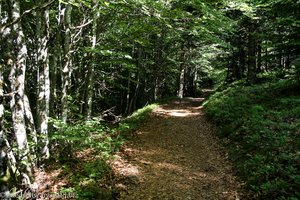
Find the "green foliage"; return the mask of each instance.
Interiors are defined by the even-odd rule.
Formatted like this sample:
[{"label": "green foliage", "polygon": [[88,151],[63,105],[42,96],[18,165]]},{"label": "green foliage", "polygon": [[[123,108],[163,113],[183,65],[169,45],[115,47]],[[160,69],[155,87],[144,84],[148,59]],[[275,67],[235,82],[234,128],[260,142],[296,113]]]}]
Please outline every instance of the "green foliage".
[{"label": "green foliage", "polygon": [[53,120],[53,125],[56,130],[51,135],[50,141],[53,147],[53,152],[57,152],[53,155],[59,155],[58,159],[61,160],[70,159],[74,157],[74,153],[81,150],[88,148],[95,148],[105,157],[120,146],[120,139],[121,139],[119,135],[114,134],[114,130],[112,130],[108,127],[106,127],[97,121],[89,121],[88,123],[84,122],[80,122],[73,124],[65,124],[58,120]]},{"label": "green foliage", "polygon": [[300,142],[299,132],[300,124],[300,95],[297,91],[298,85],[290,81],[282,81],[272,84],[271,83],[253,86],[244,86],[239,83],[232,84],[224,91],[218,92],[209,99],[205,104],[206,111],[220,127],[220,136],[229,139],[229,144],[231,151],[232,158],[235,162],[240,175],[246,180],[249,186],[256,194],[255,199],[298,199],[300,195],[298,190],[299,186],[300,170],[299,162],[300,154]]},{"label": "green foliage", "polygon": [[[109,176],[111,176],[110,168],[107,164],[107,160],[110,159],[123,143],[125,137],[137,128],[147,117],[152,110],[157,107],[157,104],[151,104],[135,112],[130,116],[124,120],[117,126],[111,126],[97,121],[79,122],[72,124],[65,124],[58,120],[51,120],[54,130],[50,139],[52,150],[52,159],[58,160],[63,171],[59,176],[70,176],[70,187],[61,189],[61,192],[69,192],[77,194],[77,199],[112,199],[114,195],[114,191],[112,191],[108,188],[98,186],[103,185],[103,181]],[[85,155],[85,152],[90,152],[92,152]],[[89,159],[85,160],[87,156]]]}]

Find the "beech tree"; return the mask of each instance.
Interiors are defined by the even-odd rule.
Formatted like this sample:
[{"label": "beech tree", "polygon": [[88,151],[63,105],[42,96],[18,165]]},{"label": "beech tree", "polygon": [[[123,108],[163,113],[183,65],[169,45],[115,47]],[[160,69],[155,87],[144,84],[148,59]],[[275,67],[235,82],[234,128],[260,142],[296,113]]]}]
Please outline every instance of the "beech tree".
[{"label": "beech tree", "polygon": [[[14,24],[12,34],[14,38],[16,45],[15,55],[15,59],[11,70],[12,80],[11,78],[12,91],[13,95],[11,101],[11,106],[13,126],[17,144],[18,148],[18,162],[20,162],[21,166],[19,169],[22,179],[22,184],[26,187],[30,187],[31,183],[31,177],[32,175],[30,163],[30,153],[28,145],[27,135],[26,131],[24,107],[25,83],[26,64],[27,54],[27,47],[25,42],[25,38],[20,21]],[[15,21],[21,17],[20,9],[20,1],[11,1],[12,9],[12,21]]]},{"label": "beech tree", "polygon": [[92,53],[91,58],[92,58],[90,66],[89,66],[86,79],[87,79],[87,98],[86,96],[87,111],[86,116],[87,114],[87,120],[91,120],[92,112],[93,91],[94,81],[94,72],[96,63],[96,59],[95,50],[97,42],[97,23],[99,12],[99,6],[97,0],[93,0],[92,3],[92,21],[93,19],[92,25],[91,43]]},{"label": "beech tree", "polygon": [[70,82],[71,70],[72,66],[71,41],[71,18],[72,6],[70,2],[69,2],[62,8],[60,8],[64,10],[60,13],[62,14],[64,33],[63,55],[62,76],[62,87],[61,108],[61,118],[64,123],[68,122],[67,121],[68,113],[69,110],[68,105],[68,99]]},{"label": "beech tree", "polygon": [[37,59],[38,72],[37,76],[38,80],[37,81],[38,88],[37,95],[38,93],[37,106],[37,115],[38,113],[37,121],[38,131],[43,142],[41,153],[46,157],[44,158],[49,158],[49,150],[48,146],[49,142],[48,135],[48,123],[49,113],[50,91],[49,63],[48,47],[49,37],[49,12],[48,8],[46,8],[36,12],[37,18],[36,32],[37,42],[37,56],[36,61]]}]

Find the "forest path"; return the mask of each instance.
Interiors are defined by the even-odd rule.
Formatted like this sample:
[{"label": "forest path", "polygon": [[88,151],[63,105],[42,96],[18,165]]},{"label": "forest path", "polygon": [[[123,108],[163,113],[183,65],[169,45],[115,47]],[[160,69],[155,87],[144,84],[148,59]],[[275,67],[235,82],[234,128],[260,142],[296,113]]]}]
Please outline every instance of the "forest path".
[{"label": "forest path", "polygon": [[193,199],[197,200],[240,199],[241,184],[233,174],[231,164],[226,158],[226,152],[220,145],[218,140],[214,135],[214,129],[212,124],[205,118],[201,104],[204,98],[186,98],[181,100],[174,100],[155,109],[149,118],[140,128],[125,146],[120,155],[116,157],[112,163],[112,167],[116,176],[116,188],[120,193],[120,199],[128,200],[149,199],[184,200]]}]

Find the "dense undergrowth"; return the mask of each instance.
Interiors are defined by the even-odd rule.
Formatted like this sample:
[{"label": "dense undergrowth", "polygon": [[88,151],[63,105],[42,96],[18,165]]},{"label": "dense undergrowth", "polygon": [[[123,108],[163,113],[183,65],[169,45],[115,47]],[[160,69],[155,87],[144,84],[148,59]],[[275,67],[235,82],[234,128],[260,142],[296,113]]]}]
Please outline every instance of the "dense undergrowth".
[{"label": "dense undergrowth", "polygon": [[119,149],[128,135],[133,131],[146,119],[149,114],[157,105],[156,104],[152,104],[138,110],[129,117],[122,121],[117,125],[106,124],[98,121],[80,122],[66,125],[58,121],[53,121],[55,131],[51,136],[51,143],[53,147],[52,151],[55,152],[49,162],[53,164],[56,163],[55,168],[62,169],[62,171],[56,179],[60,179],[67,177],[68,184],[61,188],[60,193],[69,193],[76,194],[77,198],[81,200],[86,199],[113,199],[115,194],[111,186],[113,183],[113,179],[110,168],[107,162]]},{"label": "dense undergrowth", "polygon": [[300,91],[298,84],[288,80],[282,80],[275,83],[268,83],[251,86],[245,86],[241,81],[230,85],[225,90],[217,92],[206,101],[204,105],[206,112],[216,123],[220,128],[219,134],[223,138],[226,145],[228,145],[231,152],[231,157],[236,165],[239,174],[247,183],[249,187],[253,192],[253,199],[288,199],[293,200],[300,199],[300,194],[299,190],[300,184]]}]

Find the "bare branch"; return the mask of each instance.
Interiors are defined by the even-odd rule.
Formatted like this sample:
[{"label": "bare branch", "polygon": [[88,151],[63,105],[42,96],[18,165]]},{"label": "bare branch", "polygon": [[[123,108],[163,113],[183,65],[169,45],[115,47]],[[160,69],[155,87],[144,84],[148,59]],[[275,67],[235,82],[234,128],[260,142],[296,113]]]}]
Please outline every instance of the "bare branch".
[{"label": "bare branch", "polygon": [[83,24],[76,27],[71,27],[71,29],[79,29],[83,28],[93,22],[93,20],[91,20]]},{"label": "bare branch", "polygon": [[11,97],[18,92],[15,92],[17,91],[13,92],[1,95],[0,96],[5,97]]},{"label": "bare branch", "polygon": [[11,26],[17,23],[21,20],[21,18],[30,13],[36,10],[45,8],[49,6],[54,2],[56,1],[54,0],[52,0],[46,3],[41,5],[37,5],[30,9],[23,12],[21,16],[13,21],[0,26],[0,33],[1,33],[7,28],[10,26]]}]

